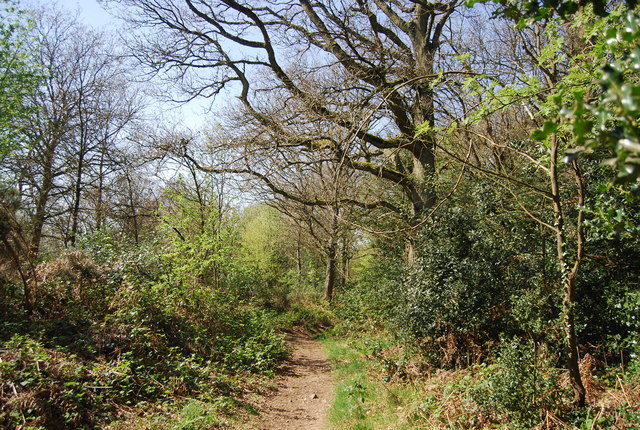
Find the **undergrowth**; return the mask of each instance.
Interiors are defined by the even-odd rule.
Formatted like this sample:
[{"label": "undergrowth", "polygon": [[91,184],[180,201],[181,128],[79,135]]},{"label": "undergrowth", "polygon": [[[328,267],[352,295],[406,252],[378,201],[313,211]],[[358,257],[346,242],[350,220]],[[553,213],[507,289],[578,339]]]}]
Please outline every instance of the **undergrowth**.
[{"label": "undergrowth", "polygon": [[327,304],[320,304],[316,302],[309,301],[305,301],[300,303],[292,303],[287,311],[275,315],[273,319],[278,329],[284,331],[302,330],[312,334],[320,334],[334,325],[335,316],[327,306]]},{"label": "undergrowth", "polygon": [[587,381],[589,406],[576,410],[562,401],[570,390],[567,376],[564,370],[553,366],[548,352],[537,345],[517,339],[506,340],[492,359],[486,362],[456,369],[434,369],[427,366],[424,358],[414,351],[396,345],[389,335],[379,333],[353,337],[326,337],[324,343],[336,373],[337,384],[334,403],[330,412],[331,428],[342,430],[409,429],[603,429],[615,428],[624,429],[640,428],[640,367],[637,361],[626,366],[606,366],[587,354],[581,362],[581,369]]},{"label": "undergrowth", "polygon": [[158,258],[154,248],[142,253],[139,248],[133,255],[101,258],[83,251],[71,251],[39,268],[38,311],[29,318],[20,317],[0,319],[0,429],[40,429],[115,428],[215,428],[230,420],[231,414],[252,408],[243,399],[249,394],[260,390],[261,383],[289,353],[283,337],[276,329],[275,315],[238,296],[231,285],[214,286],[188,281],[175,268],[175,263]]}]

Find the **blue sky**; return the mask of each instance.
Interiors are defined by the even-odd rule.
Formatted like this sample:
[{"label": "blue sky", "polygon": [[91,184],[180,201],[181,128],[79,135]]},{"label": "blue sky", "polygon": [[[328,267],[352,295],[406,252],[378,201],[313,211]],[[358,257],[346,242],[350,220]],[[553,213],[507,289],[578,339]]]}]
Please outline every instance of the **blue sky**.
[{"label": "blue sky", "polygon": [[80,14],[80,18],[85,25],[96,28],[104,28],[114,24],[114,18],[112,18],[96,0],[54,0],[53,2],[50,0],[29,0],[22,2],[26,5],[30,4],[39,5],[49,5],[55,2],[63,8],[73,11],[79,10]]}]

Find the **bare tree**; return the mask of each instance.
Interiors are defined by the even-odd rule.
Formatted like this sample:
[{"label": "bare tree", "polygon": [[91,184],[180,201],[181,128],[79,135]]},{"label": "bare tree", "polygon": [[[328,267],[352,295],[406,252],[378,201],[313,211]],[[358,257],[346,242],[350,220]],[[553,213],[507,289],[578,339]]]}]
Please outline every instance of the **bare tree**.
[{"label": "bare tree", "polygon": [[18,171],[24,211],[30,215],[29,259],[38,259],[43,238],[49,238],[56,243],[73,246],[80,231],[83,212],[89,212],[86,206],[88,193],[97,187],[99,198],[96,207],[96,218],[103,218],[102,198],[106,175],[113,174],[115,149],[119,137],[132,122],[140,110],[135,91],[124,84],[125,68],[120,57],[111,48],[105,34],[91,31],[83,27],[65,10],[43,9],[38,12],[35,29],[39,60],[46,74],[46,80],[31,103],[39,108],[27,121],[24,128],[30,148],[18,154],[14,161],[14,169]]},{"label": "bare tree", "polygon": [[[245,120],[242,141],[245,146],[306,154],[310,163],[319,154],[343,162],[347,167],[384,179],[406,197],[407,208],[382,199],[369,201],[353,200],[353,204],[369,208],[385,208],[403,215],[409,226],[418,226],[436,202],[434,182],[436,132],[415,136],[417,126],[424,124],[435,126],[438,120],[435,108],[436,86],[442,76],[466,72],[441,69],[439,57],[447,23],[462,2],[457,0],[443,2],[362,0],[313,2],[308,0],[283,0],[257,4],[232,0],[217,2],[201,0],[112,0],[104,3],[118,3],[130,7],[122,10],[132,24],[145,30],[136,36],[143,41],[131,50],[156,73],[181,84],[187,99],[199,97],[215,97],[227,91],[237,95]],[[271,188],[278,188],[277,182],[270,180],[273,169],[257,169],[253,160],[234,170],[260,178]],[[325,135],[318,135],[313,124],[320,122],[342,131],[351,138],[337,141]],[[273,190],[285,194],[286,190]]]},{"label": "bare tree", "polygon": [[324,297],[327,301],[331,301],[337,285],[346,278],[347,256],[345,250],[349,248],[349,231],[354,228],[351,223],[353,217],[351,205],[342,203],[352,191],[358,188],[358,181],[362,175],[339,164],[329,161],[315,164],[313,171],[296,180],[299,187],[304,187],[299,193],[333,203],[325,205],[310,205],[288,198],[276,198],[270,204],[289,217],[300,234],[306,238],[305,242],[309,244],[323,255],[325,262]]}]

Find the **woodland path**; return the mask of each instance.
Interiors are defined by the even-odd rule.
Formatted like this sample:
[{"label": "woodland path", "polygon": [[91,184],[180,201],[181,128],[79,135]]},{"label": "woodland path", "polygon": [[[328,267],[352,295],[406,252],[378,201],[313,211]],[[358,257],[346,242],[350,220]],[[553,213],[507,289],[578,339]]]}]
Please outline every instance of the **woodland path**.
[{"label": "woodland path", "polygon": [[289,334],[286,339],[292,349],[292,355],[281,368],[276,378],[277,389],[272,393],[258,406],[262,413],[258,421],[248,428],[262,430],[320,430],[325,428],[325,417],[331,404],[334,385],[331,375],[329,362],[320,342],[306,335],[298,334]]}]

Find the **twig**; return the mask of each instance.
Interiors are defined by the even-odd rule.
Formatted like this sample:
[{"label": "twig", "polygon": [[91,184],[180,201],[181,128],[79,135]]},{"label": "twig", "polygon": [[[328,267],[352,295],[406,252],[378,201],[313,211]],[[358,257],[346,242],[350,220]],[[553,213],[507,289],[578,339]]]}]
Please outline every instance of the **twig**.
[{"label": "twig", "polygon": [[591,430],[594,430],[595,428],[595,426],[600,416],[604,411],[604,407],[601,407],[601,408],[598,413],[595,417],[592,423]]},{"label": "twig", "polygon": [[547,415],[550,420],[556,424],[559,424],[562,428],[566,428],[568,427],[565,422],[564,422],[554,415],[552,412],[548,411],[547,410]]},{"label": "twig", "polygon": [[616,377],[618,382],[619,382],[621,389],[622,392],[626,400],[628,405],[632,405],[631,404],[630,400],[627,394],[622,381],[618,375]]}]

